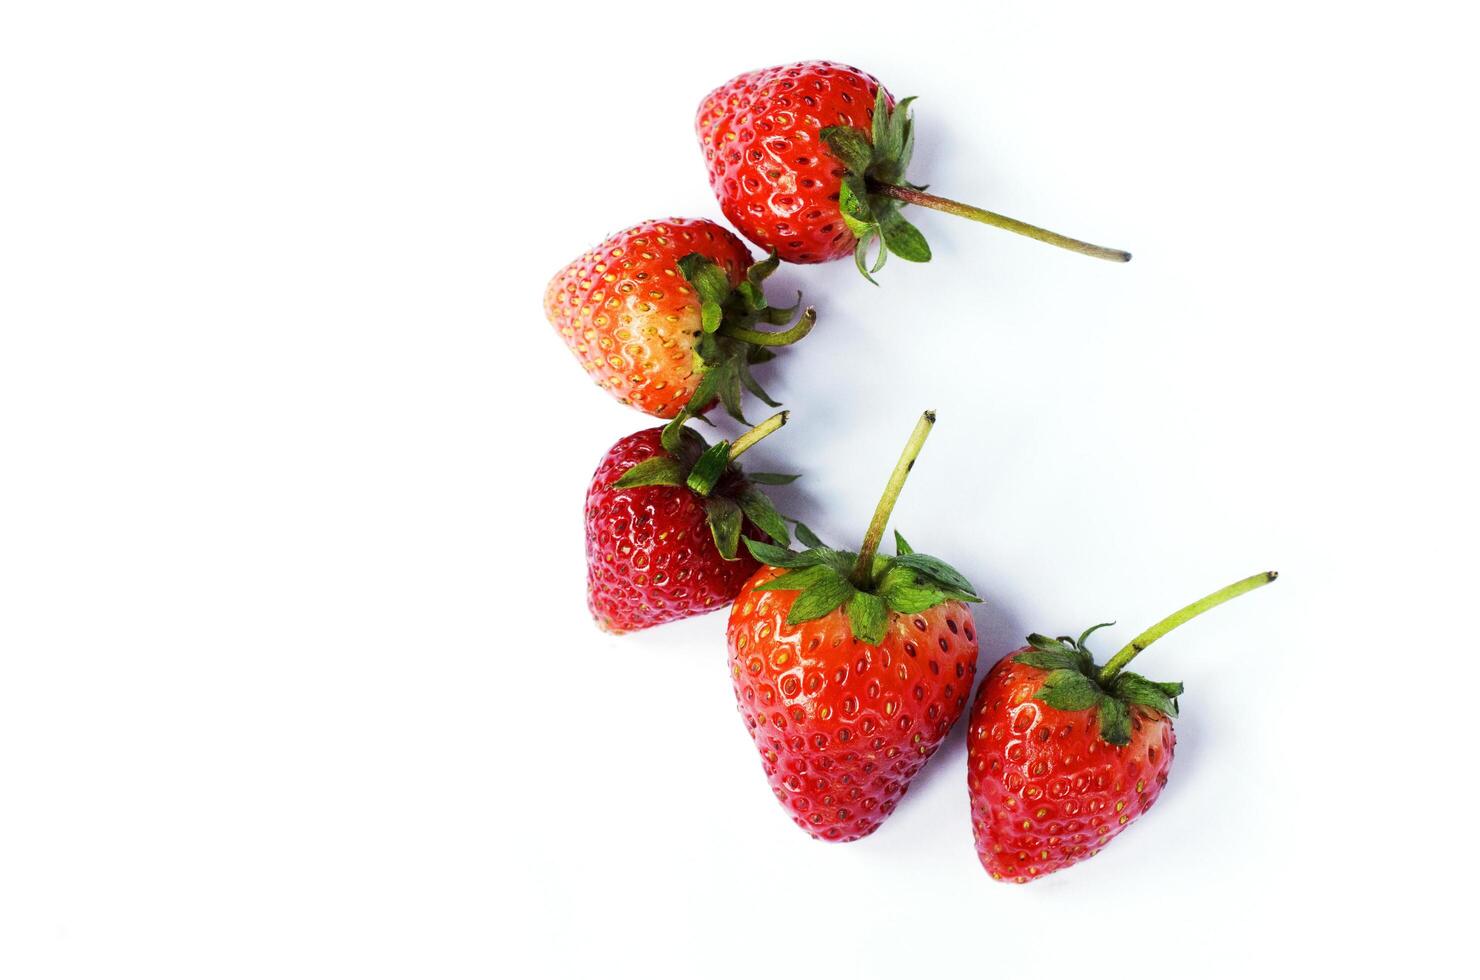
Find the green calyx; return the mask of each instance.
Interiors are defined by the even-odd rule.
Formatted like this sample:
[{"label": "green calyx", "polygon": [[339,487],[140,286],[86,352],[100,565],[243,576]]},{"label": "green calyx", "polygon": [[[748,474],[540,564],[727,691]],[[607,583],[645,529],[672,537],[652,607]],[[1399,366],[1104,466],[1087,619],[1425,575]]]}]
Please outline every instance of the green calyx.
[{"label": "green calyx", "polygon": [[796,526],[797,537],[808,549],[797,553],[786,547],[745,539],[752,556],[767,565],[787,571],[758,587],[756,591],[797,591],[786,621],[793,626],[825,616],[845,607],[853,637],[875,646],[884,640],[892,613],[917,614],[947,601],[982,602],[967,579],[940,559],[916,553],[896,530],[894,556],[878,555],[877,548],[898,494],[935,420],[934,412],[926,412],[916,427],[890,479],[863,544],[858,553],[830,549],[802,524]]},{"label": "green calyx", "polygon": [[[924,192],[925,188],[904,179],[914,145],[913,121],[908,107],[914,98],[902,99],[891,111],[883,87],[877,91],[870,132],[848,126],[831,126],[821,129],[819,136],[846,171],[839,193],[839,207],[843,220],[859,241],[854,252],[858,269],[871,283],[891,252],[911,262],[930,261],[931,249],[919,230],[899,214],[902,204],[911,204],[975,221],[1094,258],[1121,263],[1131,260],[1130,253],[1085,242],[988,210]],[[878,245],[874,259],[868,258]]]},{"label": "green calyx", "polygon": [[[942,560],[912,552],[897,534],[898,553],[894,556],[874,555],[868,582],[856,584],[851,576],[859,554],[833,549],[818,542],[801,552],[745,538],[746,547],[759,562],[788,571],[758,587],[756,591],[798,591],[786,620],[792,626],[824,616],[845,606],[852,634],[857,640],[876,645],[884,640],[890,613],[916,614],[950,600],[981,602],[968,581]],[[803,528],[799,524],[797,537],[801,539]]]},{"label": "green calyx", "polygon": [[707,522],[718,553],[726,560],[736,560],[743,522],[747,519],[782,547],[791,544],[786,520],[757,484],[786,484],[796,479],[796,475],[768,473],[745,474],[736,461],[740,455],[787,422],[788,413],[781,411],[731,442],[723,440],[711,445],[697,432],[683,425],[665,427],[663,434],[664,453],[633,465],[612,485],[617,488],[668,486],[684,488],[703,498]]},{"label": "green calyx", "polygon": [[1086,645],[1092,633],[1114,623],[1103,623],[1086,630],[1078,639],[1065,636],[1052,638],[1037,633],[1026,637],[1031,649],[1015,657],[1013,661],[1049,672],[1033,697],[1055,708],[1067,711],[1096,710],[1099,737],[1108,744],[1119,746],[1129,744],[1131,733],[1131,705],[1169,717],[1178,717],[1178,697],[1184,692],[1181,682],[1157,682],[1124,670],[1125,665],[1155,640],[1206,611],[1233,598],[1274,581],[1279,575],[1271,571],[1247,577],[1177,611],[1142,633],[1115,654],[1103,667],[1098,665]]},{"label": "green calyx", "polygon": [[[747,425],[741,405],[743,388],[772,408],[778,405],[752,376],[751,366],[774,359],[776,349],[787,346],[805,337],[817,320],[815,309],[801,309],[801,297],[789,308],[770,307],[764,295],[763,282],[779,267],[779,259],[774,251],[767,258],[751,266],[740,284],[732,286],[724,269],[701,253],[691,253],[678,260],[677,267],[698,295],[701,305],[701,333],[694,350],[702,375],[695,391],[675,422],[698,416],[717,398],[731,416]],[[759,324],[791,327],[781,331],[757,330]]]},{"label": "green calyx", "polygon": [[1035,633],[1027,637],[1031,650],[1015,657],[1014,661],[1049,672],[1033,697],[1055,708],[1067,711],[1079,711],[1097,708],[1099,738],[1112,745],[1128,745],[1131,730],[1129,708],[1132,703],[1174,718],[1178,712],[1177,699],[1184,690],[1180,682],[1163,683],[1151,681],[1137,674],[1121,672],[1107,686],[1098,681],[1100,671],[1085,643],[1094,631],[1112,624],[1106,623],[1087,629],[1077,640],[1070,637],[1052,638]]},{"label": "green calyx", "polygon": [[913,123],[909,107],[914,97],[901,100],[893,109],[889,107],[885,90],[881,86],[876,94],[871,133],[849,126],[830,126],[822,129],[819,136],[846,170],[839,196],[841,217],[858,240],[854,260],[860,272],[872,283],[891,252],[912,263],[930,261],[930,248],[921,232],[900,214],[901,202],[882,192],[886,188],[901,187],[917,191],[925,190],[904,180],[914,146]]}]

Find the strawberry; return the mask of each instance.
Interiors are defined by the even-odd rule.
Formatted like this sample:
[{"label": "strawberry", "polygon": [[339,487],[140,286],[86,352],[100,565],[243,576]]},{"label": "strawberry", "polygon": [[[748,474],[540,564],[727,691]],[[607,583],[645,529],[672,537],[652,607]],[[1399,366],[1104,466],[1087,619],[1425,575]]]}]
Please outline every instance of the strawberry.
[{"label": "strawberry", "polygon": [[1153,805],[1166,782],[1175,744],[1172,720],[1177,715],[1182,683],[1159,683],[1123,670],[1127,663],[1152,642],[1179,625],[1232,598],[1276,580],[1277,573],[1268,571],[1237,582],[1180,610],[1136,637],[1100,668],[1085,645],[1095,626],[1077,638],[1030,635],[1027,646],[1004,657],[987,673],[974,700],[968,734],[968,781],[974,834],[979,860],[994,879],[1027,882],[1091,857]]},{"label": "strawberry", "polygon": [[734,461],[761,439],[785,423],[787,413],[779,413],[730,443],[723,440],[710,447],[699,434],[679,423],[637,432],[618,441],[604,456],[587,491],[586,510],[589,608],[599,627],[617,633],[641,629],[706,612],[730,603],[748,577],[759,567],[757,561],[737,548],[741,532],[786,544],[790,541],[785,522],[756,484],[788,482],[795,477],[766,473],[745,474]]},{"label": "strawberry", "polygon": [[[932,254],[922,234],[899,213],[901,204],[912,204],[968,218],[1098,258],[1126,262],[1130,254],[1075,240],[995,213],[930,194],[905,179],[915,140],[908,98],[897,103],[874,76],[849,66],[827,61],[809,61],[746,72],[714,90],[700,104],[695,123],[711,182],[725,216],[750,240],[794,263],[820,263],[853,254],[860,272],[871,281],[891,251],[908,261],[927,262]],[[867,256],[877,242],[879,246],[872,264]]]},{"label": "strawberry", "polygon": [[727,631],[730,668],[738,707],[758,751],[773,792],[798,825],[821,841],[852,841],[871,834],[893,809],[964,710],[973,678],[978,648],[975,627],[967,603],[980,601],[967,580],[940,559],[914,553],[896,532],[897,555],[884,557],[876,553],[895,500],[935,418],[927,412],[916,428],[890,480],[858,554],[827,549],[801,524],[796,535],[810,548],[800,554],[780,546],[747,540],[750,552],[765,564],[745,585],[733,604]]},{"label": "strawberry", "polygon": [[747,246],[732,234],[707,219],[671,219],[645,222],[617,233],[566,266],[548,284],[545,296],[546,316],[597,383],[622,402],[661,418],[676,418],[687,405],[695,415],[720,399],[729,413],[741,421],[741,386],[772,407],[776,405],[752,377],[750,366],[772,359],[774,350],[802,339],[815,323],[815,310],[807,309],[793,327],[780,333],[755,330],[756,323],[779,325],[791,322],[800,304],[783,310],[767,306],[761,285],[780,263],[775,256],[754,264]]}]

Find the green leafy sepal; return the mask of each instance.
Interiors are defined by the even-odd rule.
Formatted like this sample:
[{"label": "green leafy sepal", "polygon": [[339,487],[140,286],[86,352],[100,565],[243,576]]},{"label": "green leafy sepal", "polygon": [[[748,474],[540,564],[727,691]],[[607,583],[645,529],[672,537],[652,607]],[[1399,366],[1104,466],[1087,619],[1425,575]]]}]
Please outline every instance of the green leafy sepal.
[{"label": "green leafy sepal", "polygon": [[[665,428],[663,453],[633,465],[614,482],[614,488],[665,486],[687,489],[703,499],[707,522],[717,550],[725,560],[736,560],[744,520],[748,520],[773,540],[786,547],[791,543],[787,522],[757,483],[790,483],[797,475],[768,473],[747,475],[737,462],[730,459],[731,442],[722,440],[710,446],[698,432],[681,424],[672,434]],[[799,535],[804,528],[798,524]]]},{"label": "green leafy sepal", "polygon": [[1129,743],[1131,731],[1130,709],[1132,705],[1174,718],[1178,715],[1177,698],[1184,692],[1181,682],[1155,682],[1133,672],[1121,671],[1106,685],[1099,680],[1100,667],[1087,647],[1087,640],[1096,630],[1114,623],[1103,623],[1086,630],[1078,639],[1065,636],[1054,638],[1032,633],[1027,639],[1030,649],[1014,657],[1015,662],[1049,672],[1033,697],[1057,709],[1068,711],[1096,710],[1099,737],[1108,744],[1122,746]]},{"label": "green leafy sepal", "polygon": [[868,582],[855,582],[851,577],[858,554],[826,547],[809,529],[797,524],[797,536],[808,549],[800,552],[747,538],[744,542],[757,561],[788,571],[757,587],[757,591],[797,591],[786,621],[793,626],[845,608],[853,638],[875,646],[884,640],[892,614],[913,615],[948,601],[981,602],[970,583],[961,574],[941,560],[914,552],[896,532],[896,556],[876,555]]},{"label": "green leafy sepal", "polygon": [[[891,109],[883,86],[877,91],[870,133],[850,126],[830,126],[822,129],[819,136],[846,171],[839,194],[839,207],[843,220],[858,240],[855,250],[855,264],[871,283],[891,252],[910,262],[927,262],[932,256],[924,235],[899,212],[903,203],[878,191],[880,187],[893,186],[924,190],[904,179],[914,146],[913,123],[909,106],[914,98],[905,98]],[[872,262],[868,257],[878,247]]]},{"label": "green leafy sepal", "polygon": [[[673,425],[682,425],[686,419],[699,416],[717,399],[731,416],[747,425],[742,408],[742,388],[772,408],[778,406],[751,374],[751,366],[774,359],[776,349],[795,343],[808,333],[816,321],[815,309],[801,309],[801,293],[794,305],[784,308],[770,307],[763,292],[763,282],[779,267],[779,259],[774,250],[767,258],[751,266],[742,281],[733,287],[724,270],[717,263],[697,252],[686,255],[677,262],[679,270],[697,294],[701,305],[701,332],[693,350],[701,380]],[[792,323],[787,330],[770,332],[757,329],[758,324],[781,326]]]}]

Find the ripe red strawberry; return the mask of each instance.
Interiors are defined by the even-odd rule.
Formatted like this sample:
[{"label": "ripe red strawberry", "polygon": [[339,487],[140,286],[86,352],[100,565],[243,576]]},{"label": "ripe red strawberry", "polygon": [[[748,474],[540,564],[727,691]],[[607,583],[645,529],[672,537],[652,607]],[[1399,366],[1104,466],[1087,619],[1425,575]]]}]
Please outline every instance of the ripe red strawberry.
[{"label": "ripe red strawberry", "polygon": [[754,265],[748,248],[732,234],[708,220],[676,218],[643,223],[615,234],[565,267],[548,284],[545,297],[546,316],[596,382],[623,403],[660,418],[675,418],[687,405],[695,415],[718,399],[739,420],[742,386],[775,407],[751,375],[750,366],[771,359],[774,350],[804,337],[815,321],[815,311],[807,309],[793,328],[776,334],[754,330],[756,323],[786,324],[796,315],[799,304],[785,310],[768,307],[762,291],[763,280],[779,265],[774,256]]},{"label": "ripe red strawberry", "polygon": [[600,627],[618,633],[641,629],[706,612],[729,604],[759,563],[737,548],[742,529],[749,536],[765,535],[786,545],[790,541],[785,522],[756,484],[789,482],[794,477],[765,473],[745,474],[734,460],[787,420],[783,411],[730,443],[723,440],[710,447],[696,432],[679,424],[640,431],[618,441],[604,456],[589,486],[586,504],[589,609]]},{"label": "ripe red strawberry", "polygon": [[1214,606],[1274,580],[1278,573],[1266,572],[1243,580],[1182,609],[1138,636],[1100,668],[1084,644],[1099,625],[1077,639],[1030,635],[1029,645],[1002,658],[985,677],[974,700],[968,734],[968,783],[978,858],[993,878],[1023,883],[1091,857],[1153,805],[1166,781],[1176,743],[1172,724],[1182,683],[1157,683],[1122,668],[1155,639]]},{"label": "ripe red strawberry", "polygon": [[877,556],[877,549],[895,500],[935,418],[926,412],[895,469],[858,555],[826,548],[799,524],[796,535],[811,547],[802,553],[749,540],[751,554],[765,563],[734,600],[727,632],[730,666],[738,706],[756,746],[772,790],[799,826],[821,840],[852,841],[872,833],[892,810],[963,711],[974,675],[978,645],[968,602],[979,602],[969,582],[939,559],[914,553],[896,533],[897,556]]},{"label": "ripe red strawberry", "polygon": [[[711,183],[726,217],[750,240],[792,262],[819,263],[853,255],[860,271],[871,280],[891,251],[908,261],[929,261],[930,249],[921,233],[900,214],[900,205],[907,203],[962,216],[1095,257],[1124,262],[1130,254],[1085,243],[995,213],[932,195],[905,180],[914,138],[908,98],[897,103],[874,76],[847,65],[824,61],[807,61],[744,73],[714,90],[701,103],[695,122]],[[875,241],[881,243],[871,269],[867,256]]]}]

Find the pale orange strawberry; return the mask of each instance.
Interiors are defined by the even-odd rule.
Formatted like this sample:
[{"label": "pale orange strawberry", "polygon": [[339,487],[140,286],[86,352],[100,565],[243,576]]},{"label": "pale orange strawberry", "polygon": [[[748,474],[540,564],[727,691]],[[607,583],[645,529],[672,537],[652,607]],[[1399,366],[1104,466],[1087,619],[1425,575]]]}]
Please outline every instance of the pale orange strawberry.
[{"label": "pale orange strawberry", "polygon": [[808,309],[793,329],[775,334],[754,330],[755,323],[787,323],[797,309],[776,309],[766,306],[760,284],[778,264],[774,258],[753,265],[749,249],[734,235],[709,220],[672,218],[644,222],[615,234],[567,265],[549,282],[544,299],[547,318],[598,385],[620,401],[653,416],[674,419],[699,392],[695,414],[718,399],[738,418],[742,386],[774,406],[750,375],[750,366],[772,358],[772,348],[795,342],[810,329],[816,314]]}]

